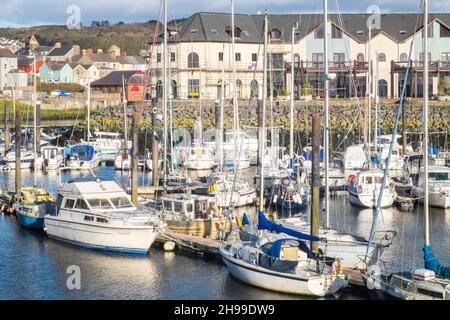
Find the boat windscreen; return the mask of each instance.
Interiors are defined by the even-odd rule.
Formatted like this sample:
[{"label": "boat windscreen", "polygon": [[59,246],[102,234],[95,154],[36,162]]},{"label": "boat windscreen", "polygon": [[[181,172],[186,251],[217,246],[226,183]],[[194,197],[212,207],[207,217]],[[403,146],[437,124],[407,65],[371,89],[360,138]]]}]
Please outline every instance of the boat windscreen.
[{"label": "boat windscreen", "polygon": [[129,208],[133,207],[131,203],[127,197],[118,197],[116,198],[110,198],[111,202],[116,209],[125,208]]},{"label": "boat windscreen", "polygon": [[88,201],[92,209],[101,209],[103,210],[108,209],[112,209],[111,203],[110,203],[108,199],[90,199]]}]

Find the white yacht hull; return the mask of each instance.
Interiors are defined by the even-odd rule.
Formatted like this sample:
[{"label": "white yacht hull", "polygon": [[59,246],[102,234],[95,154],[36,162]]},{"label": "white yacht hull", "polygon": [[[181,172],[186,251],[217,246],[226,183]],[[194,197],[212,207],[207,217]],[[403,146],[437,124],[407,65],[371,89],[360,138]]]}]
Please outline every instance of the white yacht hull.
[{"label": "white yacht hull", "polygon": [[158,232],[155,226],[134,226],[118,225],[110,226],[106,225],[102,226],[89,223],[71,221],[55,216],[45,216],[45,230],[48,236],[52,238],[79,246],[88,248],[131,253],[138,253],[145,254],[149,249],[156,237]]},{"label": "white yacht hull", "polygon": [[184,164],[185,167],[190,170],[209,170],[213,168],[215,164],[214,160],[186,160]]},{"label": "white yacht hull", "polygon": [[327,296],[335,293],[341,288],[346,286],[346,281],[340,277],[326,276],[319,276],[304,278],[289,274],[284,274],[250,264],[234,258],[226,251],[221,248],[221,255],[225,264],[232,275],[238,279],[248,284],[265,289],[278,292],[303,295],[316,296]]},{"label": "white yacht hull", "polygon": [[[234,207],[240,207],[249,205],[254,203],[256,196],[256,192],[253,188],[243,192],[233,192],[232,198],[231,201],[232,202]],[[220,207],[226,207],[230,206],[230,204],[231,192],[224,192],[217,195],[216,194],[217,205]]]},{"label": "white yacht hull", "polygon": [[[442,193],[444,192],[429,191],[429,202],[432,207],[441,208],[450,208],[450,194]],[[421,188],[415,187],[414,190],[415,197],[420,199],[420,203],[423,204],[423,189]]]},{"label": "white yacht hull", "polygon": [[82,160],[68,160],[66,163],[66,169],[77,170],[84,170],[97,168],[99,166],[100,160],[80,161]]},{"label": "white yacht hull", "polygon": [[[354,190],[349,189],[349,200],[352,205],[367,208],[376,208],[377,204],[379,192],[359,193]],[[386,208],[392,206],[395,199],[395,194],[389,193],[385,191],[382,198],[381,204],[381,208]]]}]

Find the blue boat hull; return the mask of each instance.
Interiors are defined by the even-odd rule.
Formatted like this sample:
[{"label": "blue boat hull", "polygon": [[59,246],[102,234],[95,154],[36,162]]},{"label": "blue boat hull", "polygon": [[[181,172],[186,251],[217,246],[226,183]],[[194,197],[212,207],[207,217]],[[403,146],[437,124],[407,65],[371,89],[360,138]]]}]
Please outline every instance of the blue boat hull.
[{"label": "blue boat hull", "polygon": [[288,202],[283,200],[279,198],[278,200],[277,198],[277,205],[283,207],[281,208],[293,211],[299,211],[307,207],[308,204],[307,199],[308,198],[302,198],[302,203],[294,202]]},{"label": "blue boat hull", "polygon": [[43,230],[44,228],[44,218],[42,217],[31,217],[21,214],[23,213],[17,212],[17,216],[21,225],[26,228],[30,228],[39,230]]}]

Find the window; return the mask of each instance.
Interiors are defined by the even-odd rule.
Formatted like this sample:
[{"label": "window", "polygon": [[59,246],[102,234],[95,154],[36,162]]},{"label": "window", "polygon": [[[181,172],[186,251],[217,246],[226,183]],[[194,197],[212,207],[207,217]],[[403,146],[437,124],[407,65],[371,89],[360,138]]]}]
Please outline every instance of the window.
[{"label": "window", "polygon": [[379,53],[378,57],[378,61],[381,62],[385,62],[386,60],[386,55],[383,53]]},{"label": "window", "polygon": [[257,53],[252,53],[252,62],[257,62]]},{"label": "window", "polygon": [[191,203],[187,203],[186,206],[186,212],[193,212],[193,205]]},{"label": "window", "polygon": [[174,202],[174,210],[175,212],[182,213],[183,206],[182,202]]},{"label": "window", "polygon": [[270,38],[276,40],[280,40],[281,38],[281,31],[275,28],[271,30],[270,34]]},{"label": "window", "polygon": [[324,57],[323,53],[313,53],[312,56],[313,66],[316,67],[323,67],[323,61],[324,63],[323,57]]},{"label": "window", "polygon": [[162,57],[161,53],[157,53],[157,63],[160,63],[161,61],[161,55]]},{"label": "window", "polygon": [[90,206],[94,209],[99,209],[103,210],[108,209],[112,209],[112,207],[108,199],[90,199],[89,201],[88,199]]},{"label": "window", "polygon": [[405,30],[400,30],[399,33],[400,36],[406,36],[407,35],[407,31]]},{"label": "window", "polygon": [[332,38],[335,39],[341,39],[342,37],[342,31],[338,28],[336,26],[332,25],[332,30],[331,28],[332,34]]},{"label": "window", "polygon": [[221,61],[222,63],[223,59],[223,52],[220,52],[218,53],[219,57],[219,61]]},{"label": "window", "polygon": [[171,62],[175,62],[176,61],[176,57],[175,52],[171,52],[170,57],[171,55]]},{"label": "window", "polygon": [[[241,33],[242,31],[239,27],[235,26],[234,31],[234,37],[239,38],[241,37]],[[231,26],[227,26],[225,29],[225,32],[229,34],[231,37]]]},{"label": "window", "polygon": [[235,61],[241,61],[241,53],[236,53],[235,56]]},{"label": "window", "polygon": [[68,208],[72,209],[75,203],[75,200],[73,199],[66,199],[65,203],[64,208]]},{"label": "window", "polygon": [[254,98],[258,98],[259,94],[259,88],[257,80],[252,80],[250,85],[251,89],[251,97]]},{"label": "window", "polygon": [[442,52],[441,59],[443,61],[450,62],[450,52],[444,52],[443,54]]},{"label": "window", "polygon": [[92,216],[90,216],[86,215],[85,217],[84,215],[84,220],[87,221],[94,221],[94,217]]},{"label": "window", "polygon": [[365,31],[359,30],[356,32],[356,35],[361,37],[364,36],[365,33],[363,32]]},{"label": "window", "polygon": [[75,206],[76,209],[87,210],[89,209],[87,203],[82,199],[78,199]]},{"label": "window", "polygon": [[133,207],[131,203],[127,197],[117,197],[119,198],[113,198],[111,200],[110,198],[111,202],[116,209],[125,208],[129,208]]},{"label": "window", "polygon": [[188,68],[199,68],[199,57],[197,53],[193,52],[188,55]]},{"label": "window", "polygon": [[333,59],[335,67],[343,67],[345,64],[345,53],[334,53],[333,55]]},{"label": "window", "polygon": [[406,53],[402,53],[400,56],[400,62],[407,62],[408,60],[408,55]]},{"label": "window", "polygon": [[188,79],[188,98],[199,98],[200,96],[200,84],[199,79]]},{"label": "window", "polygon": [[359,64],[364,63],[365,57],[363,53],[359,53],[357,56],[357,61]]},{"label": "window", "polygon": [[450,173],[448,172],[431,172],[433,173],[429,173],[429,179],[433,181],[446,181],[450,180]]},{"label": "window", "polygon": [[[423,61],[422,62],[424,61],[424,54],[422,51],[419,56],[419,61]],[[430,63],[431,59],[431,54],[432,53],[428,52],[428,60]]]}]

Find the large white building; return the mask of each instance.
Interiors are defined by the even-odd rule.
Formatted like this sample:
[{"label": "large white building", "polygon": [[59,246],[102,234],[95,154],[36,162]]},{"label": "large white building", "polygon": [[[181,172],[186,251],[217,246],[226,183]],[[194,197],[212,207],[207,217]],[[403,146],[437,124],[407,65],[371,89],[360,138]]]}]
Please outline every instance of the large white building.
[{"label": "large white building", "polygon": [[[204,97],[212,100],[220,97],[221,81],[224,81],[225,97],[230,98],[234,87],[232,82],[232,63],[236,63],[237,75],[236,87],[239,98],[260,97],[262,91],[263,73],[263,43],[264,15],[236,14],[235,19],[235,57],[232,57],[231,34],[231,15],[224,13],[196,13],[177,26],[170,26],[168,55],[171,90],[175,97],[180,99]],[[329,53],[330,71],[338,76],[330,83],[332,96],[341,97],[363,96],[367,94],[369,55],[372,68],[372,92],[375,92],[376,84],[375,78],[378,73],[380,97],[399,97],[408,64],[412,75],[406,83],[406,96],[422,96],[422,26],[416,14],[381,14],[380,29],[373,29],[369,54],[369,47],[367,21],[370,16],[366,14],[330,14],[329,19]],[[286,14],[282,15],[269,15],[268,76],[277,95],[290,94],[290,83],[293,69],[295,80],[294,97],[310,93],[319,97],[323,94],[323,19],[321,14]],[[430,66],[432,93],[436,94],[450,87],[450,14],[430,14]],[[162,33],[150,59],[153,72],[152,84],[155,96],[162,96]],[[298,26],[294,34],[294,44],[292,52],[292,30]],[[294,53],[294,65],[292,69],[292,55]],[[410,47],[413,54],[409,58]]]},{"label": "large white building", "polygon": [[16,70],[18,67],[18,60],[17,56],[13,54],[7,49],[0,49],[0,91],[2,91],[9,87],[15,85],[8,80],[14,79],[8,76],[8,75],[12,70]]}]

